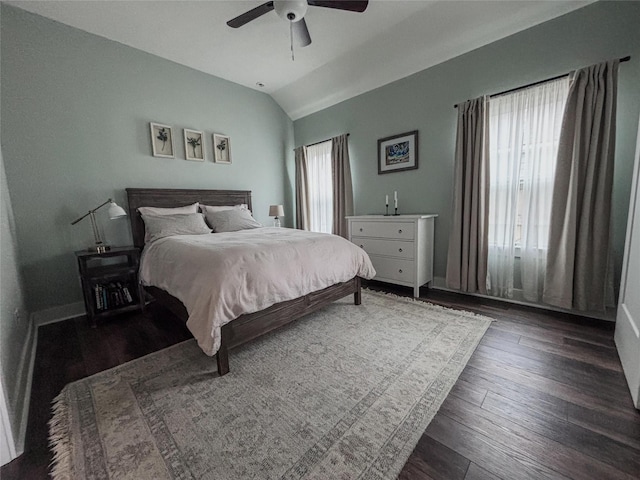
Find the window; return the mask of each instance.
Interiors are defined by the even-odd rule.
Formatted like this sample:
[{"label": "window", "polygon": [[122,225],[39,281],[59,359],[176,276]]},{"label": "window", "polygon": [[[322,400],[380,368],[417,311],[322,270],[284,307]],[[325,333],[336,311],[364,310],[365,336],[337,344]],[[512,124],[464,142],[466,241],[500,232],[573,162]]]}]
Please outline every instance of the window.
[{"label": "window", "polygon": [[518,252],[521,259],[520,280],[525,298],[534,301],[538,301],[544,274],[556,160],[564,107],[568,93],[569,77],[565,77],[511,93],[494,97],[489,100],[489,266],[489,289],[492,294],[512,298],[514,284],[514,258]]},{"label": "window", "polygon": [[330,140],[306,147],[306,151],[308,171],[308,190],[310,217],[309,220],[309,227],[311,231],[324,233],[332,233],[333,221],[333,189],[331,163],[331,158],[332,142]]}]

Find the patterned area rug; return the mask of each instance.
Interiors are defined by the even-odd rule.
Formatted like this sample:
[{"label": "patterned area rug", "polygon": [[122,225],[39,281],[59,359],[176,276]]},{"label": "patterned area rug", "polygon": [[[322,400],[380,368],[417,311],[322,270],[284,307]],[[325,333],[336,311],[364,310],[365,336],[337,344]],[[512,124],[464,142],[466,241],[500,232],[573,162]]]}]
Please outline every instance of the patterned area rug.
[{"label": "patterned area rug", "polygon": [[491,322],[488,318],[390,295],[364,291],[362,305],[354,306],[351,296],[261,338],[230,351],[231,374],[218,378],[214,359],[202,354],[193,339],[66,386],[56,400],[49,431],[54,455],[53,478],[206,479],[393,479],[398,475],[417,442],[455,382]]}]

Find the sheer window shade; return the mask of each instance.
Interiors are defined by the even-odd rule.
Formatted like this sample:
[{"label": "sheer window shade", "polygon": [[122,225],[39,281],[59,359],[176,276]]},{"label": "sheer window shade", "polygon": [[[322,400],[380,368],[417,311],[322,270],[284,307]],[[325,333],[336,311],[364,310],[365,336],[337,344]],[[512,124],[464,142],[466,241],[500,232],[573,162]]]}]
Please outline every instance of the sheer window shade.
[{"label": "sheer window shade", "polygon": [[308,174],[308,191],[309,211],[310,215],[309,222],[309,228],[311,231],[324,233],[332,233],[333,225],[333,188],[331,159],[332,145],[331,140],[306,147],[306,151]]},{"label": "sheer window shade", "polygon": [[569,89],[569,76],[512,93],[491,98],[489,102],[489,150],[490,166],[488,283],[490,294],[509,298],[513,297],[516,248],[519,252],[522,289],[525,299],[536,302],[541,300],[545,271],[554,177],[562,117]]}]

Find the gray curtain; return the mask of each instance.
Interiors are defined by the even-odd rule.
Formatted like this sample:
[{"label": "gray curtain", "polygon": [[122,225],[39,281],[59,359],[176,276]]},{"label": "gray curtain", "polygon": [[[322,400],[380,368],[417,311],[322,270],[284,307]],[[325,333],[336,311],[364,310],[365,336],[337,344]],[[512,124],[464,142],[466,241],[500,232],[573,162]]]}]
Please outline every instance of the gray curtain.
[{"label": "gray curtain", "polygon": [[563,119],[554,184],[547,264],[543,297],[543,302],[560,307],[582,310],[604,310],[607,290],[607,274],[609,269],[611,200],[612,193],[616,127],[615,122],[616,110],[618,59],[595,65],[576,71],[571,85]]},{"label": "gray curtain", "polygon": [[308,172],[305,146],[294,148],[295,156],[295,160],[296,174],[295,178],[296,190],[296,228],[304,230],[309,230],[310,212],[309,208],[308,191],[307,187],[308,183]]},{"label": "gray curtain", "polygon": [[450,231],[446,279],[447,286],[461,291],[486,293],[488,245],[489,169],[488,155],[486,151],[488,143],[484,138],[488,129],[485,101],[483,97],[470,100],[458,106],[458,119],[456,143],[454,179],[454,195],[452,221]]},{"label": "gray curtain", "polygon": [[353,214],[353,198],[352,183],[348,147],[348,135],[344,134],[339,136],[332,138],[332,161],[333,199],[333,233],[341,236],[347,238],[348,234],[347,222],[345,217]]}]

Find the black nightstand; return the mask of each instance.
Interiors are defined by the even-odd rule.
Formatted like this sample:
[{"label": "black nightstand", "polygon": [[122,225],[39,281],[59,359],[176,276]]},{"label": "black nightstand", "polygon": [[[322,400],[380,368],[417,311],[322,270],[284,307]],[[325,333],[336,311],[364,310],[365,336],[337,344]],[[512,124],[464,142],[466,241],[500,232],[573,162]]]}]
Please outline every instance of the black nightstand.
[{"label": "black nightstand", "polygon": [[80,251],[74,252],[77,258],[87,316],[92,327],[96,326],[98,319],[136,310],[144,310],[144,292],[138,281],[138,274],[140,251],[137,247],[112,247],[109,251],[102,253],[87,251]]}]

